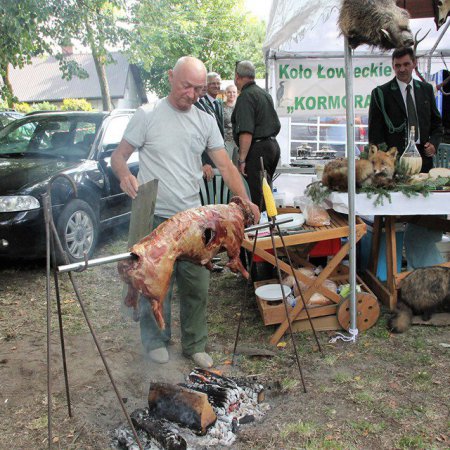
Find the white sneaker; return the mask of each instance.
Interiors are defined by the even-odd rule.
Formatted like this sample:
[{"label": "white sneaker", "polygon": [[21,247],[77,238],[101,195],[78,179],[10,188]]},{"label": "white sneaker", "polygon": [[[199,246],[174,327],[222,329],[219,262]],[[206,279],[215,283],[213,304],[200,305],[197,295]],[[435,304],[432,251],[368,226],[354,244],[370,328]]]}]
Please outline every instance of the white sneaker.
[{"label": "white sneaker", "polygon": [[148,354],[149,357],[152,361],[157,363],[162,364],[169,362],[169,355],[167,350],[166,347],[161,347],[149,351]]},{"label": "white sneaker", "polygon": [[194,354],[190,356],[193,361],[194,361],[196,365],[202,368],[211,368],[213,365],[213,359],[205,352],[200,352]]}]

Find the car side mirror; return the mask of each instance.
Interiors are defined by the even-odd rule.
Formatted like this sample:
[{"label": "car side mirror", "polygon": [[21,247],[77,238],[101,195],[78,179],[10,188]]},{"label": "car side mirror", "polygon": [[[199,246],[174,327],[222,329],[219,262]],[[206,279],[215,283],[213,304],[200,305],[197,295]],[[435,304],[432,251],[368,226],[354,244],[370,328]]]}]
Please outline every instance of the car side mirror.
[{"label": "car side mirror", "polygon": [[111,157],[111,156],[114,151],[118,146],[118,144],[116,143],[112,143],[110,144],[106,144],[102,146],[101,157],[104,158]]}]

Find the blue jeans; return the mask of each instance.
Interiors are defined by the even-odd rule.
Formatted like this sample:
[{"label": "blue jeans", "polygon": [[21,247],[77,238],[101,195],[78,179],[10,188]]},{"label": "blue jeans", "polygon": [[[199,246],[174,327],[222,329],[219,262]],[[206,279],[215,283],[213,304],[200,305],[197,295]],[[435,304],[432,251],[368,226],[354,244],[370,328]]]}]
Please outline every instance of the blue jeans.
[{"label": "blue jeans", "polygon": [[[203,267],[187,261],[176,261],[168,292],[163,304],[163,315],[166,326],[165,330],[161,330],[157,324],[147,298],[142,295],[140,299],[140,319],[141,341],[146,351],[165,346],[171,338],[171,303],[175,281],[177,285],[177,289],[180,306],[181,342],[183,354],[189,356],[195,353],[204,352],[207,339],[207,306],[210,272]],[[155,215],[153,225],[154,229],[167,219]]]}]

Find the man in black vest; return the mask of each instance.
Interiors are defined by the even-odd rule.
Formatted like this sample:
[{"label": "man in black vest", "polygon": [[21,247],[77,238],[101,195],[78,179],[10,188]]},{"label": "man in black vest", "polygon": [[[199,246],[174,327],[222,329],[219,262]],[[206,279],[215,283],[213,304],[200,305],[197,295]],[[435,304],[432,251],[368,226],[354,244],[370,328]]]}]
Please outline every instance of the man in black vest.
[{"label": "man in black vest", "polygon": [[271,96],[263,89],[255,84],[255,66],[249,61],[242,61],[236,64],[235,79],[235,84],[240,92],[231,118],[234,139],[239,148],[239,170],[247,179],[251,195],[252,201],[265,211],[262,199],[261,170],[260,158],[262,157],[265,170],[267,174],[267,179],[270,184],[280,157],[280,147],[275,139],[281,127]]}]

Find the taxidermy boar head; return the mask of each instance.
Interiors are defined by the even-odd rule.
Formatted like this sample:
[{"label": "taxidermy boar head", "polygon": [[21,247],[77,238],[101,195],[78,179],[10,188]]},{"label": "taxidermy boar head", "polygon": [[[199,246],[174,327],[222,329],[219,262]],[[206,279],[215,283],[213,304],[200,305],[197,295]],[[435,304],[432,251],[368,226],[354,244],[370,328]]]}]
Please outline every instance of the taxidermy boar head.
[{"label": "taxidermy boar head", "polygon": [[409,25],[409,15],[407,11],[396,6],[395,0],[342,0],[338,23],[342,34],[348,38],[349,44],[353,49],[362,44],[379,47],[384,50],[401,47],[408,47],[414,45],[413,37]]}]

